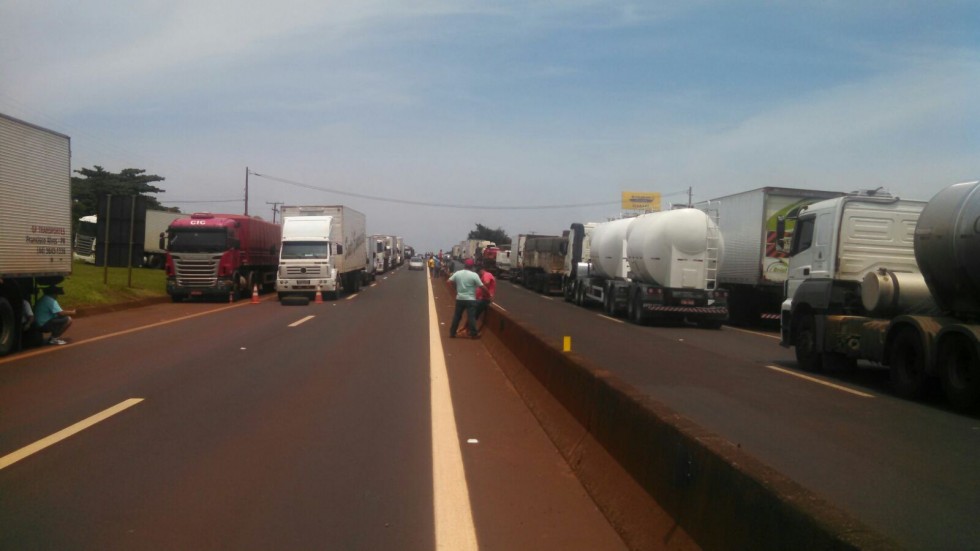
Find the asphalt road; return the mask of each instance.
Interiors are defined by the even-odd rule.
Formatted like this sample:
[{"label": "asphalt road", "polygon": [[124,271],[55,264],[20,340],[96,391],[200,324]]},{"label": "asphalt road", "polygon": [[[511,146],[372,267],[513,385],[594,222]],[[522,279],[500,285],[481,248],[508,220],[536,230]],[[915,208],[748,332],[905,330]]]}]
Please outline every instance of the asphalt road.
[{"label": "asphalt road", "polygon": [[[478,341],[446,338],[449,311],[430,302],[425,273],[401,269],[356,295],[309,306],[283,306],[266,296],[260,304],[164,304],[78,320],[69,333],[71,345],[29,351],[0,361],[0,549],[463,549],[475,543],[484,549],[622,549],[622,543]],[[447,290],[437,285],[434,293],[445,302]]]},{"label": "asphalt road", "polygon": [[881,532],[912,549],[980,549],[980,468],[980,419],[945,410],[941,402],[919,403],[898,399],[889,393],[887,371],[882,368],[812,375],[797,370],[792,351],[779,346],[776,334],[733,329],[709,330],[687,327],[641,327],[604,317],[598,309],[579,308],[556,297],[545,297],[506,282],[499,282],[496,305],[560,347],[565,336],[571,337],[572,349],[666,405],[725,438]]}]

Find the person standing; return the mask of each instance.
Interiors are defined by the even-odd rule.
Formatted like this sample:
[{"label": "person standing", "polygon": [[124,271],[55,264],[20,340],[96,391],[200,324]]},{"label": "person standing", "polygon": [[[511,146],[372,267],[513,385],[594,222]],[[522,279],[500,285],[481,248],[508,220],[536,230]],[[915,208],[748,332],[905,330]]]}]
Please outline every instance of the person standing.
[{"label": "person standing", "polygon": [[478,338],[476,327],[476,289],[486,289],[480,277],[473,270],[473,259],[466,259],[464,268],[455,272],[449,277],[448,281],[456,290],[456,296],[455,309],[450,328],[449,338],[455,338],[464,310],[467,314],[467,324],[470,338]]},{"label": "person standing", "polygon": [[479,331],[485,326],[486,320],[486,311],[495,298],[496,282],[495,276],[486,268],[481,266],[478,271],[483,287],[477,289],[476,295],[477,301],[476,318],[480,323]]},{"label": "person standing", "polygon": [[37,302],[35,306],[35,323],[42,333],[51,333],[48,344],[59,345],[68,344],[59,337],[72,325],[71,315],[75,315],[75,310],[63,310],[55,297],[64,294],[63,289],[55,285],[50,285],[43,290],[43,295]]}]

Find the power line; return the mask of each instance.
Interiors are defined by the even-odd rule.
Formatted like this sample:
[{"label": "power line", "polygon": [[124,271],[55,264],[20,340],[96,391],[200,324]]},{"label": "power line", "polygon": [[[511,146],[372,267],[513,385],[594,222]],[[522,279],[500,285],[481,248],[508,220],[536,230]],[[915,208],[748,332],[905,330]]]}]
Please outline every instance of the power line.
[{"label": "power line", "polygon": [[457,204],[429,202],[390,198],[332,189],[294,181],[283,178],[251,172],[252,175],[286,184],[313,190],[366,199],[399,204],[444,208],[490,210],[538,210],[576,208],[598,206],[618,205],[621,201],[612,201],[585,203],[526,206],[498,206],[476,205]]}]

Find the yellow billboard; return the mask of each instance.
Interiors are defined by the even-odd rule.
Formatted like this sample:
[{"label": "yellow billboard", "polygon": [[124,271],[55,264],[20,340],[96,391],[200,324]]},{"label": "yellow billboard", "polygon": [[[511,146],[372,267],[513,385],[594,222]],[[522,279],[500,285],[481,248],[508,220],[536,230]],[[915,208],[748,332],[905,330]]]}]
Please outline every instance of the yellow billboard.
[{"label": "yellow billboard", "polygon": [[656,211],[661,210],[661,194],[657,192],[622,192],[622,210],[629,210]]}]

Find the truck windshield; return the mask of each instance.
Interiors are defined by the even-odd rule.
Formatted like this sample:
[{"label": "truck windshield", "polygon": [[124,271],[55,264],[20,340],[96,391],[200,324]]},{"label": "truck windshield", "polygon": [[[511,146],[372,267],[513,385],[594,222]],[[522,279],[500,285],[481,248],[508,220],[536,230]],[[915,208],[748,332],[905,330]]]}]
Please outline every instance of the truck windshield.
[{"label": "truck windshield", "polygon": [[283,242],[281,250],[281,259],[324,259],[328,258],[329,250],[328,242]]},{"label": "truck windshield", "polygon": [[170,252],[223,252],[229,248],[227,232],[222,228],[212,230],[190,229],[181,229],[171,230],[169,248]]},{"label": "truck windshield", "polygon": [[96,223],[86,221],[78,222],[77,232],[75,232],[79,235],[93,237],[96,235],[97,227]]}]

